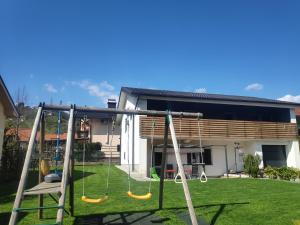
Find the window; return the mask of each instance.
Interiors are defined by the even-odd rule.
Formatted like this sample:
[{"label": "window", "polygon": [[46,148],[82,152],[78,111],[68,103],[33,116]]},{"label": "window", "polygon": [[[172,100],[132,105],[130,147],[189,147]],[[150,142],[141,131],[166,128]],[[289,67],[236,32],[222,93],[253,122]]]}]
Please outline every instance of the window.
[{"label": "window", "polygon": [[[202,162],[201,154],[200,152],[196,152],[194,153],[187,153],[187,164],[200,163]],[[205,148],[203,154],[203,161],[205,164],[206,165],[212,165],[212,162],[211,149],[207,148]]]},{"label": "window", "polygon": [[187,164],[192,164],[191,157],[191,153],[187,153]]},{"label": "window", "polygon": [[162,152],[155,152],[154,154],[154,158],[155,166],[161,166],[162,156]]},{"label": "window", "polygon": [[205,150],[204,148],[203,158],[204,156],[204,161],[206,165],[212,165],[212,164],[211,149],[206,148]]},{"label": "window", "polygon": [[286,149],[284,145],[262,145],[263,159],[264,167],[268,166],[280,167],[285,166],[287,165],[286,156]]},{"label": "window", "polygon": [[199,158],[200,153],[192,153],[192,163],[197,163],[198,159],[197,161],[197,155]]}]

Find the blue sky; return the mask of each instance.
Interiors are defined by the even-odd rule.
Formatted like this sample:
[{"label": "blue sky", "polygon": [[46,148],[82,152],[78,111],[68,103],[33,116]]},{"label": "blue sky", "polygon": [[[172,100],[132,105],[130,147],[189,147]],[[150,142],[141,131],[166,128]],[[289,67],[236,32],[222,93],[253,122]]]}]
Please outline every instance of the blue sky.
[{"label": "blue sky", "polygon": [[26,1],[5,0],[0,2],[0,72],[13,96],[17,89],[26,86],[29,97],[29,104],[34,105],[41,101],[58,103],[61,99],[65,103],[75,103],[81,105],[103,106],[107,97],[117,97],[121,86],[127,86],[162,89],[256,96],[277,99],[285,96],[285,100],[300,101],[300,5],[300,1],[230,1],[122,1],[34,1],[30,0]]}]

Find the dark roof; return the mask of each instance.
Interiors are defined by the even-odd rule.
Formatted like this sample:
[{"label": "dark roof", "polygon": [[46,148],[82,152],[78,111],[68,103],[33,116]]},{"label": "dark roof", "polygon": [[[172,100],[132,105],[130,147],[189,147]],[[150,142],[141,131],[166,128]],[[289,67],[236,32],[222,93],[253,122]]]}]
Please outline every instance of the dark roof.
[{"label": "dark roof", "polygon": [[1,99],[0,99],[4,107],[4,111],[6,116],[10,117],[15,116],[17,117],[18,115],[18,111],[15,106],[14,102],[3,80],[0,74],[0,93]]},{"label": "dark roof", "polygon": [[300,105],[299,103],[289,102],[277,100],[262,98],[254,97],[242,96],[226,95],[216,94],[200,93],[188,92],[176,91],[162,90],[150,89],[138,88],[126,87],[122,87],[120,92],[125,92],[129,94],[140,96],[166,97],[179,98],[200,99],[204,100],[225,101],[238,102],[253,103],[274,104],[299,107]]}]

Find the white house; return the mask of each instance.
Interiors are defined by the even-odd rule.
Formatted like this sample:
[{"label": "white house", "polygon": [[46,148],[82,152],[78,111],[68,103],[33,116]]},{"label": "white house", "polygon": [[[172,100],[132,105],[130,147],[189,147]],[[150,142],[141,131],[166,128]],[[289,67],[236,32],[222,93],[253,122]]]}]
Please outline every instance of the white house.
[{"label": "white house", "polygon": [[[183,163],[188,167],[196,163],[202,162],[200,151],[200,137],[204,149],[203,160],[205,164],[205,169],[208,176],[220,176],[229,171],[238,172],[243,169],[243,155],[248,154],[255,154],[260,156],[262,160],[260,167],[262,168],[267,165],[296,167],[300,169],[300,157],[295,110],[300,104],[260,98],[200,93],[183,92],[122,87],[120,93],[118,109],[157,110],[168,110],[182,112],[201,112],[205,116],[199,120],[201,134],[199,136],[197,119],[193,120],[174,118],[175,128],[181,148],[180,150]],[[131,116],[124,115],[117,118],[121,126],[121,165],[127,168],[128,160],[134,171],[142,176],[148,176],[150,167],[155,167],[159,172],[161,160],[163,143],[163,118],[153,118],[139,115]],[[170,137],[169,138],[169,147],[167,153],[167,164],[176,171],[177,167]],[[154,150],[153,157],[151,160],[151,144],[152,130],[150,125],[155,120],[158,125],[154,130]]]},{"label": "white house", "polygon": [[1,76],[0,77],[0,164],[1,166],[1,161],[3,149],[3,140],[4,134],[5,122],[6,118],[11,117],[17,117],[18,115],[18,113],[13,101],[9,93]]},{"label": "white house", "polygon": [[[119,163],[120,159],[120,126],[115,123],[114,133],[112,133],[112,115],[105,113],[89,113],[85,115],[87,117],[89,122],[88,133],[89,140],[93,143],[100,142],[102,146],[101,151],[105,160],[108,160],[111,156],[114,163]],[[116,99],[108,99],[107,106],[109,108],[116,108]],[[84,115],[80,115],[79,117],[83,117]],[[112,139],[112,144],[111,142]]]}]

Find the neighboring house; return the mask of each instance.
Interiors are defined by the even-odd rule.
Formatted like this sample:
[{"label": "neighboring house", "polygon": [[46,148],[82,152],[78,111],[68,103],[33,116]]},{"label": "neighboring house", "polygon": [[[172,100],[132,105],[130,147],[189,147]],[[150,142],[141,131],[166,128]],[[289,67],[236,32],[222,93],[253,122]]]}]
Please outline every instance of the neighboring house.
[{"label": "neighboring house", "polygon": [[[25,150],[27,149],[32,130],[31,128],[19,128],[18,131],[18,138],[20,145],[21,150]],[[45,140],[45,151],[52,151],[56,148],[57,140],[57,134],[55,133],[45,133],[44,142]],[[61,133],[59,136],[59,145],[60,145],[63,150],[64,148],[66,143],[67,137],[67,133]],[[17,132],[14,128],[12,129],[7,130],[5,135],[10,136],[15,136]],[[75,133],[75,142],[83,142],[84,138],[79,137],[77,133]],[[37,133],[36,140],[39,141],[40,137],[40,132],[38,131]]]},{"label": "neighboring house", "polygon": [[4,127],[5,129],[5,120],[10,117],[16,117],[18,116],[18,112],[13,101],[13,100],[10,95],[1,76],[0,77],[0,164],[1,166],[1,161],[3,149]]},{"label": "neighboring house", "polygon": [[[89,126],[88,130],[90,139],[90,141],[94,143],[99,142],[102,144],[101,152],[103,152],[103,155],[106,160],[112,156],[113,161],[119,163],[120,159],[120,128],[116,123],[113,136],[112,145],[110,149],[110,144],[112,136],[112,115],[110,115],[106,113],[88,113],[90,114],[86,114],[88,120]],[[112,99],[109,99],[107,105],[108,108],[116,108],[116,100]],[[78,116],[82,117],[85,115],[80,115]]]},{"label": "neighboring house", "polygon": [[[174,111],[183,112],[201,112],[205,116],[200,121],[202,144],[204,151],[203,159],[206,164],[205,168],[208,176],[220,176],[229,171],[238,172],[243,170],[243,155],[248,154],[255,154],[260,156],[262,160],[259,168],[263,168],[267,165],[276,166],[286,166],[300,168],[300,157],[295,110],[300,104],[260,98],[200,93],[182,92],[133,88],[123,87],[120,92],[118,108],[125,109]],[[129,152],[129,163],[134,165],[132,169],[137,173],[143,176],[149,175],[149,168],[154,166],[159,170],[162,154],[164,126],[163,118],[154,118],[137,115],[133,117],[124,115],[118,117],[118,121],[121,125],[121,165],[127,168]],[[182,118],[182,137],[179,141],[181,145],[180,153],[184,165],[188,166],[201,161],[198,127],[197,119],[193,120]],[[169,136],[169,146],[167,156],[167,163],[177,169],[172,143]],[[158,125],[154,130],[154,148],[153,159],[151,159],[151,124],[154,119]],[[180,125],[179,118],[174,118],[176,134],[179,138]],[[126,124],[127,118],[129,122],[129,130]]]},{"label": "neighboring house", "polygon": [[[21,150],[26,150],[28,145],[32,130],[31,128],[19,128],[18,131],[18,138],[20,145]],[[45,147],[46,151],[54,150],[52,149],[55,148],[57,139],[57,134],[46,133],[45,136]],[[61,134],[60,135],[60,146],[64,146],[66,142],[67,137],[67,133],[63,133]],[[14,136],[17,133],[15,129],[10,129],[9,131],[8,129],[5,135],[10,136],[10,135]],[[37,135],[36,140],[39,140],[40,136],[40,132],[38,132]],[[75,140],[77,140],[77,134],[75,134]]]}]

